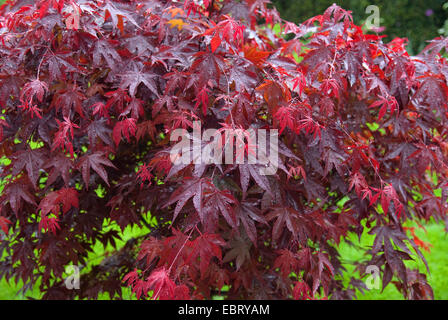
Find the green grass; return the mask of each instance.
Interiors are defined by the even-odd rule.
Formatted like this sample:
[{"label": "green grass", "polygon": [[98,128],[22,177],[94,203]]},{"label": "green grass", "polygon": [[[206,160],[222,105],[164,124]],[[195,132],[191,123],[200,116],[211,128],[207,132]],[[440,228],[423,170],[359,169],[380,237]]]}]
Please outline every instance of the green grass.
[{"label": "green grass", "polygon": [[[427,275],[429,284],[431,285],[434,291],[434,298],[437,300],[443,300],[448,299],[448,254],[448,246],[447,235],[444,230],[444,225],[433,223],[425,226],[426,232],[422,230],[416,230],[416,235],[422,240],[431,243],[432,247],[429,253],[423,250],[421,250],[428,263],[431,273]],[[357,293],[358,299],[363,300],[403,300],[403,297],[393,284],[389,284],[384,291],[373,289],[364,293],[366,294]],[[353,261],[366,260],[366,257],[363,257],[363,251],[343,243],[340,248],[340,253],[347,271],[347,276],[352,272],[354,268],[349,262]],[[374,236],[363,234],[361,242],[352,240],[355,244],[364,247],[371,245],[373,242]],[[406,262],[409,267],[418,267],[420,271],[424,272],[426,270],[422,261]]]}]

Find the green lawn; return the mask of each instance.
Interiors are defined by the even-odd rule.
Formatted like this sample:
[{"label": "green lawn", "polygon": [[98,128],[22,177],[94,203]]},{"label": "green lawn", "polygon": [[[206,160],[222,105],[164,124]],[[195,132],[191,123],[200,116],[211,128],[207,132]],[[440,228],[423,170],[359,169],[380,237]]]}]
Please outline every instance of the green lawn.
[{"label": "green lawn", "polygon": [[[416,231],[417,236],[425,241],[429,241],[433,246],[430,253],[423,251],[429,265],[431,273],[428,277],[429,282],[432,286],[435,294],[435,299],[448,299],[448,259],[448,247],[447,234],[445,234],[443,225],[434,223],[426,226],[427,233],[421,230]],[[358,293],[358,299],[365,300],[380,300],[403,299],[402,295],[396,289],[393,284],[389,284],[383,293],[379,290],[372,289],[364,294]],[[340,247],[340,253],[347,271],[346,275],[348,279],[353,267],[350,262],[364,259],[362,251],[350,246],[343,242]],[[12,281],[8,284],[4,279],[0,281],[0,300],[5,299],[24,299],[24,297],[17,294],[23,283],[15,284]],[[105,251],[113,249],[111,247],[104,249],[101,244],[95,246],[90,260],[94,263],[99,263],[100,259],[96,260],[95,257],[102,255]],[[125,239],[143,234],[148,231],[137,228],[131,229],[130,227],[124,230],[123,236]],[[373,242],[373,236],[364,233],[361,243],[353,240],[356,245],[367,247]],[[39,299],[41,296],[38,290],[36,289],[26,295]],[[409,265],[419,266],[422,271],[424,270],[423,264],[419,262],[411,262]],[[124,296],[127,299],[133,298],[129,290],[126,290]],[[110,297],[106,294],[99,298],[106,299]],[[118,245],[123,245],[123,242]]]}]

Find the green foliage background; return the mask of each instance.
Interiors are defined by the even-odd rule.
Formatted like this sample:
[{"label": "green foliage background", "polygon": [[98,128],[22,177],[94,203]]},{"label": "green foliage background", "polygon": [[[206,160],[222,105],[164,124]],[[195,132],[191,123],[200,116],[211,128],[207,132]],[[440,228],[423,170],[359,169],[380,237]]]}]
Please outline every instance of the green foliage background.
[{"label": "green foliage background", "polygon": [[[447,11],[443,9],[443,5],[447,0],[272,0],[272,1],[281,14],[284,19],[296,22],[302,22],[316,15],[322,14],[328,7],[335,3],[347,10],[351,10],[356,24],[363,24],[369,15],[365,12],[368,5],[377,5],[380,10],[381,25],[387,28],[382,34],[388,36],[385,41],[389,41],[396,37],[407,37],[409,40],[409,52],[416,55],[426,45],[426,41],[434,38],[438,36],[438,30],[443,27],[444,23],[447,18]],[[427,10],[432,10],[432,15],[426,16]]]}]

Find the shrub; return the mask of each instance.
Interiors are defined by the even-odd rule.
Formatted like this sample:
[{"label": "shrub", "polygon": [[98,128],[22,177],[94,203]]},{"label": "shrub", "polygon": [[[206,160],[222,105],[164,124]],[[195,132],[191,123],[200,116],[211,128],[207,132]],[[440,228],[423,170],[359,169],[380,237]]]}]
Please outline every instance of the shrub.
[{"label": "shrub", "polygon": [[[439,54],[448,43],[446,39],[434,40],[419,57],[408,56],[401,38],[385,45],[379,36],[366,35],[353,23],[350,14],[335,5],[301,26],[282,20],[275,9],[268,9],[265,1],[167,1],[22,1],[10,1],[0,10],[0,54],[1,156],[13,161],[1,169],[4,188],[0,198],[2,236],[0,276],[25,282],[24,291],[37,283],[47,299],[96,298],[102,291],[121,298],[123,285],[129,285],[138,298],[168,299],[209,298],[218,293],[228,298],[265,299],[351,298],[366,285],[354,276],[348,284],[342,280],[344,270],[337,246],[351,234],[361,235],[367,229],[376,239],[356,268],[362,278],[368,265],[379,267],[384,288],[391,280],[408,298],[423,299],[434,296],[424,274],[403,264],[413,258],[424,259],[418,247],[424,245],[403,227],[407,220],[446,219],[447,171],[447,63]],[[171,155],[178,143],[170,138],[177,128],[192,134],[195,121],[200,121],[202,133],[211,128],[240,131],[239,143],[245,146],[242,163],[220,164],[191,161],[186,164],[173,163]],[[123,229],[132,225],[147,226],[151,231],[144,237],[133,238],[105,257],[101,263],[81,269],[80,290],[68,290],[63,281],[65,265],[86,265],[88,256],[96,244],[115,247],[122,233],[104,227],[110,219]],[[278,169],[273,175],[262,175],[263,164],[250,162],[251,140],[243,137],[251,129],[279,130]],[[281,31],[268,28],[280,23]],[[209,146],[202,141],[195,150]]]}]

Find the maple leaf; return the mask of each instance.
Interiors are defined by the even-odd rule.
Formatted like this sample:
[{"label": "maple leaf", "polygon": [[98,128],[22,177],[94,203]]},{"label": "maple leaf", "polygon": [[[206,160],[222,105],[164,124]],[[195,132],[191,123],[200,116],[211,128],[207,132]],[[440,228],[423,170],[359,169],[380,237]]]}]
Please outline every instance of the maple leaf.
[{"label": "maple leaf", "polygon": [[70,172],[74,165],[73,160],[62,153],[57,153],[56,155],[52,155],[48,160],[42,167],[46,170],[50,169],[48,173],[47,185],[53,184],[60,175],[67,186],[70,181]]},{"label": "maple leaf", "polygon": [[388,210],[390,202],[393,201],[397,208],[396,209],[398,219],[400,215],[401,205],[401,203],[396,192],[394,188],[390,183],[383,188],[381,196],[381,204],[385,213],[386,213],[390,210]]},{"label": "maple leaf", "polygon": [[309,116],[305,116],[304,119],[299,120],[299,124],[296,128],[296,132],[300,132],[303,128],[306,134],[313,134],[313,137],[315,140],[318,135],[320,139],[321,137],[321,129],[324,127],[316,121],[311,117]]},{"label": "maple leaf", "polygon": [[155,141],[155,137],[157,132],[154,122],[150,120],[149,120],[142,122],[137,125],[136,136],[137,141],[139,141],[147,134],[149,135],[152,141]]},{"label": "maple leaf", "polygon": [[325,22],[326,21],[330,21],[332,18],[334,22],[335,21],[339,21],[344,20],[344,22],[353,22],[353,19],[350,11],[347,11],[343,9],[339,6],[335,4],[334,4],[325,10],[323,17]]},{"label": "maple leaf", "polygon": [[258,201],[251,199],[247,199],[238,205],[237,205],[235,209],[235,215],[239,218],[239,222],[242,224],[246,231],[247,235],[254,245],[257,246],[257,230],[255,222],[261,223],[267,225],[267,221],[262,214],[261,210],[257,207]]},{"label": "maple leaf", "polygon": [[48,215],[50,213],[59,214],[60,209],[61,204],[62,206],[62,213],[66,213],[72,207],[79,208],[78,193],[75,189],[71,188],[62,188],[62,189],[52,192],[45,196],[41,201],[38,208],[41,210],[41,215],[44,216]]},{"label": "maple leaf", "polygon": [[293,108],[289,106],[280,106],[274,116],[274,118],[278,121],[280,125],[280,129],[279,133],[281,134],[284,130],[287,127],[294,130],[295,126],[295,118],[294,113],[295,113]]},{"label": "maple leaf", "polygon": [[[328,276],[334,276],[334,270],[333,266],[328,259],[328,255],[322,252],[318,252],[313,255],[312,264],[312,269],[311,271],[313,279],[312,296],[316,294],[318,289],[321,284],[324,288],[324,292],[328,295]],[[317,263],[316,261],[315,257],[317,259]]]},{"label": "maple leaf", "polygon": [[138,270],[135,268],[134,270],[125,275],[122,281],[123,282],[127,282],[128,285],[132,285],[132,286],[137,283],[139,279]]},{"label": "maple leaf", "polygon": [[355,191],[359,197],[362,191],[368,187],[367,183],[363,175],[358,172],[355,172],[350,178],[350,182],[349,191],[355,188]]},{"label": "maple leaf", "polygon": [[[164,95],[159,99],[155,102],[152,108],[152,116],[155,117],[160,113],[163,107],[166,107],[167,111],[170,112],[176,112],[174,105],[174,101],[175,99],[171,96]],[[164,109],[162,112],[165,111]]]},{"label": "maple leaf", "polygon": [[129,115],[130,115],[131,118],[137,119],[142,116],[144,116],[144,110],[143,105],[144,101],[136,98],[132,98],[125,110],[118,116],[121,117],[125,117]]},{"label": "maple leaf", "polygon": [[327,148],[322,155],[322,158],[325,163],[324,174],[324,176],[328,176],[327,175],[333,167],[334,167],[340,176],[342,177],[344,176],[344,172],[345,164],[344,166],[345,159],[344,155],[341,153],[336,152],[330,148]]},{"label": "maple leaf", "polygon": [[76,4],[75,3],[71,3],[72,7],[73,10],[69,13],[68,13],[65,21],[67,29],[70,30],[78,30],[80,27],[80,18],[82,11],[80,7]]},{"label": "maple leaf", "polygon": [[415,94],[414,99],[422,104],[426,104],[430,106],[432,110],[439,110],[442,105],[446,111],[447,107],[448,87],[443,79],[437,79],[437,77],[428,75],[429,76],[422,76],[423,80],[419,88]]},{"label": "maple leaf", "polygon": [[186,235],[181,231],[173,227],[171,230],[172,236],[165,237],[162,242],[165,254],[160,256],[159,266],[164,265],[169,265],[174,271],[180,267],[185,265],[188,259],[188,255],[191,253],[190,240],[191,234]]},{"label": "maple leaf", "polygon": [[255,88],[258,82],[258,77],[254,71],[250,67],[247,62],[240,60],[242,61],[238,61],[230,71],[229,78],[230,82],[234,82],[236,91],[240,92],[244,90],[249,91],[254,88]]},{"label": "maple leaf", "polygon": [[44,1],[40,1],[39,4],[39,10],[37,10],[37,12],[40,18],[43,18],[47,13],[50,7],[51,7],[58,10],[59,14],[60,13],[63,7],[64,1],[62,0],[46,0]]},{"label": "maple leaf", "polygon": [[216,223],[210,223],[218,218],[217,213],[219,211],[230,226],[236,228],[237,223],[234,209],[231,205],[238,203],[229,190],[220,190],[210,183],[203,193],[204,205],[203,210],[199,211],[198,212],[201,221],[205,226],[206,230],[211,229],[211,225],[216,225]]},{"label": "maple leaf", "polygon": [[0,216],[0,227],[3,232],[7,235],[8,235],[9,231],[9,224],[13,223],[8,219],[2,216]]},{"label": "maple leaf", "polygon": [[387,96],[389,90],[387,86],[384,82],[385,76],[383,70],[376,68],[376,70],[379,74],[379,76],[373,73],[365,77],[365,81],[366,80],[368,84],[367,91],[370,92],[379,92],[380,97],[381,96]]},{"label": "maple leaf", "polygon": [[300,165],[295,167],[290,167],[290,169],[288,171],[288,176],[287,180],[291,179],[290,178],[290,177],[294,177],[296,179],[302,176],[305,181],[306,179],[306,173],[305,169],[301,166]]},{"label": "maple leaf", "polygon": [[155,51],[155,49],[153,45],[149,42],[148,41],[147,37],[146,37],[142,35],[133,35],[135,36],[130,36],[124,40],[126,47],[131,53],[135,53],[139,56],[143,56],[145,53],[149,53]]},{"label": "maple leaf", "polygon": [[167,11],[171,16],[173,19],[176,15],[185,16],[185,11],[180,8],[176,7],[172,7],[167,10]]},{"label": "maple leaf", "polygon": [[422,54],[428,54],[428,53],[432,56],[434,56],[438,54],[441,50],[445,48],[446,50],[448,47],[448,38],[446,37],[441,36],[429,41],[430,43],[423,49]]},{"label": "maple leaf", "polygon": [[78,72],[83,73],[87,71],[84,68],[75,62],[72,56],[71,52],[56,50],[58,51],[49,51],[44,55],[43,65],[46,65],[50,74],[49,79],[50,81],[62,79],[66,79],[68,74]]},{"label": "maple leaf", "polygon": [[129,141],[130,141],[130,136],[135,136],[136,134],[137,127],[136,126],[136,119],[132,118],[127,118],[125,119],[117,122],[114,127],[112,136],[116,146],[118,146],[123,136]]},{"label": "maple leaf", "polygon": [[195,58],[196,58],[191,67],[191,71],[197,72],[200,77],[200,84],[205,85],[210,79],[214,79],[216,83],[219,83],[220,75],[222,72],[221,70],[226,70],[225,62],[222,56],[215,54],[211,52],[199,52],[195,54]]},{"label": "maple leaf", "polygon": [[[214,32],[215,32],[215,38],[218,32],[227,43],[236,47],[243,43],[244,34],[245,26],[240,24],[231,17],[229,16],[224,16],[224,20],[220,22],[215,26],[209,29],[205,32],[205,36]],[[213,41],[218,41],[217,39]]]},{"label": "maple leaf", "polygon": [[306,85],[306,81],[305,77],[303,73],[301,73],[296,77],[294,78],[293,89],[294,90],[296,90],[298,87],[299,92],[298,90],[299,95],[302,95],[303,89],[304,89]]},{"label": "maple leaf", "polygon": [[85,98],[84,94],[82,93],[81,88],[75,85],[70,85],[64,90],[60,91],[54,96],[50,106],[55,107],[58,112],[62,108],[62,113],[64,118],[69,118],[71,110],[75,110],[81,117],[84,117],[84,114],[82,106],[82,102]]},{"label": "maple leaf", "polygon": [[229,244],[230,249],[225,255],[223,259],[223,263],[229,262],[235,260],[236,271],[240,270],[243,265],[247,262],[251,260],[251,256],[250,251],[251,247],[251,243],[247,241],[247,239],[242,237],[236,236],[238,237],[232,239]]},{"label": "maple leaf", "polygon": [[388,65],[386,71],[386,75],[390,75],[390,94],[396,96],[402,105],[407,105],[409,98],[409,91],[415,80],[415,66],[411,62],[407,54],[403,54],[398,56],[392,61]]},{"label": "maple leaf", "polygon": [[313,77],[321,72],[324,74],[329,74],[329,65],[326,61],[332,61],[334,54],[329,46],[323,47],[318,47],[314,49],[307,52],[304,58],[303,63],[310,68],[306,71],[309,75],[309,76]]},{"label": "maple leaf", "polygon": [[364,199],[368,194],[370,201],[370,205],[372,205],[380,199],[380,203],[384,213],[387,214],[389,213],[389,209],[390,203],[394,202],[393,203],[395,207],[395,211],[396,217],[393,218],[398,220],[403,210],[403,206],[399,199],[398,195],[394,188],[391,184],[387,184],[381,189],[371,187],[369,188],[378,193],[374,195],[369,191],[364,191]]},{"label": "maple leaf", "polygon": [[116,90],[107,92],[105,95],[108,99],[105,106],[100,108],[105,110],[105,115],[108,115],[108,111],[113,105],[117,108],[120,113],[123,112],[125,103],[127,103],[131,101],[131,99],[127,93],[127,91],[121,88],[119,88]]},{"label": "maple leaf", "polygon": [[27,112],[31,113],[31,118],[33,118],[35,114],[38,118],[42,118],[41,111],[42,113],[42,109],[38,108],[37,105],[34,104],[30,101],[24,101],[26,102],[22,102],[22,104],[17,107],[25,110],[23,111],[29,111]]},{"label": "maple leaf", "polygon": [[217,50],[220,45],[222,40],[221,39],[219,35],[219,33],[215,33],[215,34],[212,39],[210,43],[211,47],[211,49],[212,53],[213,53]]},{"label": "maple leaf", "polygon": [[108,145],[112,145],[113,143],[111,138],[111,134],[112,130],[107,126],[107,122],[104,118],[99,120],[95,120],[90,123],[87,128],[87,134],[89,138],[89,141],[91,145],[96,145],[98,141],[96,140],[100,140],[102,141],[106,144]]},{"label": "maple leaf", "polygon": [[102,67],[102,59],[104,59],[110,69],[114,70],[117,66],[122,60],[120,56],[113,46],[113,42],[101,39],[96,42],[93,53],[93,62],[94,66],[98,67]]},{"label": "maple leaf", "polygon": [[296,300],[313,300],[314,298],[313,293],[306,282],[300,281],[298,281],[294,287],[293,292],[293,298]]},{"label": "maple leaf", "polygon": [[398,104],[395,98],[393,97],[386,98],[381,96],[379,100],[370,105],[369,108],[373,108],[381,106],[378,116],[378,121],[379,121],[383,118],[389,108],[392,115],[397,109],[398,111]]},{"label": "maple leaf", "polygon": [[128,285],[132,287],[132,292],[136,294],[137,299],[140,299],[141,295],[146,296],[149,289],[147,287],[147,283],[141,279],[139,279],[139,277],[137,269],[134,269],[134,270],[125,275],[125,276],[122,281],[127,283]]},{"label": "maple leaf", "polygon": [[174,191],[167,203],[163,206],[166,207],[177,202],[174,212],[173,221],[174,221],[186,203],[190,198],[193,198],[193,202],[195,209],[199,212],[203,212],[203,189],[210,185],[210,181],[205,178],[190,178],[185,180],[182,186]]},{"label": "maple leaf", "polygon": [[262,84],[255,89],[263,93],[263,97],[269,106],[274,108],[278,106],[282,102],[286,102],[285,100],[284,92],[281,86],[275,82],[266,79],[263,84]]},{"label": "maple leaf", "polygon": [[138,87],[141,82],[153,93],[158,97],[158,93],[157,86],[155,82],[156,75],[149,73],[145,73],[141,71],[129,71],[121,75],[121,79],[120,88],[124,89],[128,88],[131,97],[135,97],[136,92]]},{"label": "maple leaf", "polygon": [[189,300],[191,299],[190,295],[190,291],[188,287],[185,285],[179,285],[175,287],[174,292],[172,299],[175,300]]},{"label": "maple leaf", "polygon": [[[187,74],[176,70],[174,71],[163,75],[163,78],[167,80],[165,87],[165,94],[167,94],[174,91],[180,87],[183,87],[187,76]],[[160,99],[168,99],[172,100],[172,97],[168,96],[164,96]]]},{"label": "maple leaf", "polygon": [[198,108],[201,103],[202,105],[202,110],[204,115],[206,115],[208,106],[209,104],[209,99],[208,94],[210,91],[205,85],[198,93],[196,98],[193,100],[197,102],[196,103],[194,108],[196,109]]},{"label": "maple leaf", "polygon": [[144,164],[138,169],[137,174],[141,182],[141,187],[147,180],[151,185],[151,181],[154,176],[153,175],[151,172],[152,168],[145,164]]},{"label": "maple leaf", "polygon": [[13,212],[17,215],[21,209],[24,202],[34,205],[36,205],[33,194],[29,191],[31,186],[28,179],[24,178],[20,178],[11,183],[7,184],[3,191],[2,198],[3,206],[8,202]]},{"label": "maple leaf", "polygon": [[4,131],[4,127],[10,127],[10,126],[4,119],[0,119],[0,141],[4,140],[3,139]]},{"label": "maple leaf", "polygon": [[268,221],[275,219],[275,222],[272,228],[272,237],[274,241],[277,241],[285,230],[290,231],[295,239],[298,239],[301,243],[306,242],[306,240],[309,236],[310,229],[309,228],[306,214],[301,214],[296,210],[292,208],[288,207],[275,207],[267,214],[266,219]]},{"label": "maple leaf", "polygon": [[194,0],[185,0],[184,3],[184,10],[187,10],[187,17],[191,15],[190,14],[192,11],[194,15],[195,14],[200,10],[200,5],[196,4]]},{"label": "maple leaf", "polygon": [[65,148],[69,151],[72,158],[74,157],[74,153],[72,141],[74,138],[74,128],[79,128],[79,126],[71,122],[70,118],[65,117],[63,122],[56,120],[59,126],[59,129],[54,140],[52,147],[52,151],[59,147],[63,149]]},{"label": "maple leaf", "polygon": [[237,202],[228,190],[222,191],[216,188],[210,180],[206,178],[191,178],[186,180],[185,184],[174,192],[167,203],[163,206],[166,207],[176,202],[178,202],[174,211],[173,221],[175,220],[182,208],[189,199],[193,197],[193,203],[201,221],[207,230],[212,231],[211,227],[218,218],[217,209],[231,226],[236,227],[236,220],[233,208],[230,205]]},{"label": "maple leaf", "polygon": [[248,188],[251,177],[262,189],[266,190],[269,194],[273,195],[268,178],[264,175],[260,173],[260,165],[244,164],[239,164],[238,166],[240,174],[240,182],[242,187],[243,193],[246,193]]},{"label": "maple leaf", "polygon": [[150,237],[149,239],[142,242],[138,256],[138,260],[141,260],[146,258],[146,262],[148,266],[154,259],[155,259],[159,256],[160,256],[164,249],[162,242],[157,239],[153,237]]},{"label": "maple leaf", "polygon": [[[379,246],[384,245],[384,254],[389,268],[390,276],[385,273],[385,279],[383,279],[383,288],[390,280],[393,272],[396,272],[402,279],[406,279],[406,268],[402,260],[411,260],[411,252],[403,241],[408,238],[404,234],[391,228],[387,227],[376,227],[371,230],[371,234],[377,234],[372,249],[374,253],[378,252]],[[397,253],[400,251],[394,250],[391,240],[393,240],[395,245],[396,245],[401,249],[405,251],[397,255]],[[423,261],[426,263],[426,260]],[[419,254],[421,254],[419,250]]]},{"label": "maple leaf", "polygon": [[177,27],[178,30],[182,30],[184,26],[186,23],[181,19],[172,19],[167,22],[169,23],[171,28],[173,28]]},{"label": "maple leaf", "polygon": [[[399,230],[393,226],[378,226],[373,228],[368,233],[372,235],[375,234],[376,236],[374,242],[372,246],[372,253],[374,254],[378,253],[381,249],[382,245],[389,241],[387,245],[389,250],[392,248],[389,245],[390,241],[392,240],[394,244],[404,252],[409,255],[413,255],[404,241],[409,241],[414,250],[422,259],[425,264],[426,268],[429,269],[426,260],[418,248],[413,242],[409,240],[405,233]],[[405,270],[401,270],[402,272]]]},{"label": "maple leaf", "polygon": [[43,230],[48,231],[49,231],[54,234],[56,234],[56,230],[59,229],[60,229],[59,223],[59,219],[56,217],[51,217],[44,215],[45,216],[41,216],[41,218],[39,222],[39,230],[45,229]]},{"label": "maple leaf", "polygon": [[32,149],[28,148],[25,150],[20,151],[11,156],[14,161],[12,164],[12,175],[16,176],[24,169],[25,169],[31,182],[34,187],[36,187],[38,179],[40,175],[40,171],[46,159],[42,149]]},{"label": "maple leaf", "polygon": [[[0,194],[0,227],[5,233],[14,229],[14,237],[2,237],[2,247],[11,257],[4,276],[23,279],[23,292],[41,282],[44,299],[96,299],[105,291],[112,297],[122,298],[122,278],[138,299],[148,298],[150,289],[153,299],[210,299],[226,285],[231,289],[224,295],[230,299],[317,299],[316,295],[336,299],[350,299],[363,286],[362,280],[340,281],[344,260],[337,245],[353,231],[362,239],[364,230],[374,235],[373,245],[364,250],[382,271],[383,288],[392,281],[408,299],[426,299],[435,296],[424,274],[406,267],[405,261],[416,256],[425,261],[420,251],[426,244],[402,226],[407,219],[446,219],[448,145],[447,134],[448,64],[442,53],[447,50],[447,38],[436,39],[417,57],[406,53],[407,40],[398,38],[388,43],[354,24],[350,12],[335,6],[299,25],[283,20],[267,0],[229,1],[174,1],[119,1],[11,0],[0,8],[0,108],[0,156],[12,162],[0,166],[3,188]],[[257,164],[249,163],[254,143],[237,135],[237,143],[244,147],[232,153],[233,163],[203,163],[196,154],[190,163],[174,164],[169,154],[175,147],[170,138],[174,130],[181,128],[192,134],[201,120],[201,136],[210,129],[279,132],[277,147],[257,148]],[[59,290],[64,265],[86,265],[93,245],[99,242],[114,249],[98,259],[96,267],[83,270],[83,290]],[[144,225],[149,234],[125,242],[123,248],[116,248],[123,234],[104,225],[109,219],[123,230],[132,225]],[[266,168],[274,165],[266,154],[279,153],[275,170],[266,176]],[[206,141],[189,151],[210,151]],[[362,274],[365,262],[357,270]]]},{"label": "maple leaf", "polygon": [[34,97],[35,98],[40,102],[42,102],[45,94],[48,90],[48,87],[46,83],[39,80],[40,79],[36,79],[32,81],[25,84],[20,95],[20,99],[22,102],[27,101],[32,101]]},{"label": "maple leaf", "polygon": [[[210,160],[206,159],[206,155],[211,157],[215,156],[218,159],[221,149],[217,150],[216,148],[216,154],[211,155],[214,151],[216,147],[214,143],[215,139],[211,139],[212,141],[208,142],[204,141],[193,136],[188,135],[187,138],[193,141],[188,141],[188,145],[185,145],[182,151],[182,154],[188,155],[184,158],[178,158],[180,155],[175,148],[175,145],[171,151],[171,160],[173,163],[167,176],[167,180],[176,175],[177,175],[192,164],[194,164],[194,170],[193,175],[196,177],[201,177],[205,172],[207,168],[210,164]],[[223,146],[218,144],[218,148],[221,148]],[[177,153],[174,156],[174,151]],[[219,138],[219,135],[215,137]],[[219,164],[217,168],[220,168]]]},{"label": "maple leaf", "polygon": [[79,158],[78,162],[76,167],[81,170],[82,175],[85,185],[86,189],[88,189],[90,182],[90,169],[92,169],[102,178],[105,183],[109,186],[108,177],[106,170],[105,171],[104,166],[108,166],[116,169],[112,162],[107,158],[103,152],[96,152],[91,154],[87,154]]},{"label": "maple leaf", "polygon": [[373,166],[377,171],[379,165],[377,161],[372,157],[371,156],[366,154],[366,152],[369,153],[368,150],[368,146],[359,144],[361,145],[352,145],[348,146],[348,147],[351,152],[349,159],[351,161],[352,165],[352,171],[354,172],[358,172],[362,165],[369,166]]},{"label": "maple leaf", "polygon": [[[118,28],[123,34],[124,30],[124,26],[123,18],[125,18],[135,26],[136,28],[141,29],[139,24],[136,22],[132,16],[132,9],[130,10],[126,10],[121,8],[117,8],[112,2],[113,1],[106,0],[103,8],[104,12],[104,20],[106,21],[109,17],[111,18],[114,25],[114,27]],[[120,3],[116,3],[122,7],[124,7],[124,5]]]},{"label": "maple leaf", "polygon": [[0,105],[3,109],[8,104],[6,103],[10,101],[12,95],[13,96],[19,96],[24,82],[24,80],[19,78],[19,77],[14,76],[10,76],[3,79],[2,78],[0,89]]},{"label": "maple leaf", "polygon": [[169,271],[164,268],[160,268],[153,271],[147,279],[147,288],[152,289],[154,293],[152,297],[153,301],[158,299],[162,300],[171,299],[174,295],[174,291],[176,286],[174,282],[170,279],[169,275]]},{"label": "maple leaf", "polygon": [[189,244],[192,250],[189,256],[188,261],[194,260],[198,258],[200,259],[200,269],[201,277],[203,278],[206,272],[212,258],[215,257],[220,261],[222,260],[222,252],[220,247],[225,246],[225,242],[220,236],[216,234],[212,234],[204,233],[199,236]]},{"label": "maple leaf", "polygon": [[105,118],[109,118],[110,117],[108,108],[106,106],[103,102],[98,102],[94,104],[89,107],[93,109],[93,115],[98,115]]},{"label": "maple leaf", "polygon": [[245,46],[244,49],[244,58],[250,61],[259,68],[263,68],[262,67],[265,63],[267,58],[270,56],[271,52],[258,50],[258,48],[250,46]]},{"label": "maple leaf", "polygon": [[299,267],[298,256],[298,255],[294,253],[287,249],[281,249],[277,251],[278,255],[274,263],[273,269],[279,268],[281,273],[284,278],[289,277],[292,272],[296,272],[297,268]]},{"label": "maple leaf", "polygon": [[321,84],[320,89],[324,94],[329,96],[332,97],[332,96],[338,99],[339,97],[339,86],[338,82],[334,79],[324,79]]}]

